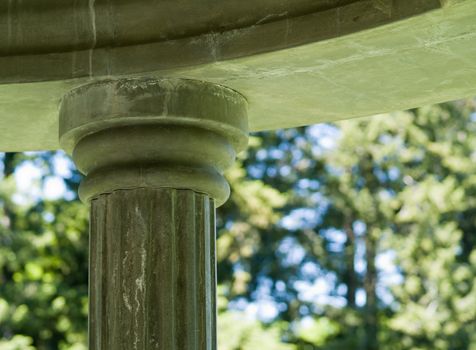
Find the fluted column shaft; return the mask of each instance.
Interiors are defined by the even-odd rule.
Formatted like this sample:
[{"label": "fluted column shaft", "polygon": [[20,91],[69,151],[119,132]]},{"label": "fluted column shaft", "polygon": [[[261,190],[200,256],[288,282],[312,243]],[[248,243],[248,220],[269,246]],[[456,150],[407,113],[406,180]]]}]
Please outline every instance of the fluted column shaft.
[{"label": "fluted column shaft", "polygon": [[187,349],[216,350],[216,286],[214,202],[206,195],[187,190],[141,188],[130,190],[119,190],[109,194],[103,194],[91,201],[90,280],[91,287],[90,302],[90,350],[104,349],[131,350]]},{"label": "fluted column shaft", "polygon": [[227,200],[230,188],[222,174],[247,143],[246,101],[239,93],[222,86],[199,81],[176,79],[133,78],[93,82],[71,91],[63,98],[60,113],[60,143],[72,157],[79,170],[86,176],[79,188],[80,199],[91,204],[89,345],[91,350],[216,350],[216,309],[215,208]]}]

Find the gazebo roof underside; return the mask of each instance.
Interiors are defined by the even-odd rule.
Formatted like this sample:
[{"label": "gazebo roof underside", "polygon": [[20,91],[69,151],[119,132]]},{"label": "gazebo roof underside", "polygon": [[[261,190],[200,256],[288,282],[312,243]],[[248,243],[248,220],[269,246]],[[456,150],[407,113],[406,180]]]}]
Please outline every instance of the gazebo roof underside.
[{"label": "gazebo roof underside", "polygon": [[61,0],[24,0],[0,2],[0,32],[3,38],[0,43],[0,151],[52,150],[58,148],[58,106],[63,95],[70,89],[94,80],[122,76],[177,77],[196,79],[223,84],[243,94],[249,102],[249,122],[251,131],[299,126],[383,113],[476,95],[476,1],[470,0],[234,0],[207,3],[190,0],[177,2],[145,0],[134,1],[118,0],[65,1]]}]

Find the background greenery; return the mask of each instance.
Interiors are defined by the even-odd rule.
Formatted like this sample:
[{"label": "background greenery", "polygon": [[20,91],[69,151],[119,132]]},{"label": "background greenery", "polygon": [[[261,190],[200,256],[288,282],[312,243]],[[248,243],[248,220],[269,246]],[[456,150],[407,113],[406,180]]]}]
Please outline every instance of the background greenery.
[{"label": "background greenery", "polygon": [[[232,187],[232,197],[218,212],[219,350],[261,349],[282,350],[344,349],[389,350],[411,349],[476,350],[476,104],[473,99],[375,117],[309,127],[256,134],[252,137],[249,150],[227,175]],[[62,153],[45,152],[41,153],[10,153],[3,155],[0,197],[0,350],[86,349],[88,216],[86,208],[74,196],[80,177],[70,164],[65,170],[65,157]],[[31,190],[20,192],[16,185],[20,173],[33,167],[39,176]],[[59,198],[50,198],[41,191],[59,177],[66,189]]]}]

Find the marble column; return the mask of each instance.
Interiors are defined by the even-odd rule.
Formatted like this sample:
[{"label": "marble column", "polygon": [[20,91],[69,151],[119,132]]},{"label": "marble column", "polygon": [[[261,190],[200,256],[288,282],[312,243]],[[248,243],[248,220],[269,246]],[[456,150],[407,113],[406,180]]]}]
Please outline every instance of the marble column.
[{"label": "marble column", "polygon": [[137,78],[96,81],[71,91],[62,99],[60,115],[60,142],[85,177],[79,189],[80,199],[90,204],[90,278],[89,349],[94,350],[216,350],[216,272],[215,249],[215,207],[224,203],[229,195],[229,187],[222,174],[233,162],[237,153],[246,147],[247,139],[246,101],[240,94],[226,87],[194,80]]}]

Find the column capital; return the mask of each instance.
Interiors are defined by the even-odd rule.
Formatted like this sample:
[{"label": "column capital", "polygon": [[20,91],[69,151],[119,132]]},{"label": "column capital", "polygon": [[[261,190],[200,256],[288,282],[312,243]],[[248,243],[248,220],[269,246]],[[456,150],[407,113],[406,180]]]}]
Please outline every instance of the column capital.
[{"label": "column capital", "polygon": [[236,154],[246,147],[248,130],[246,113],[247,105],[245,98],[236,91],[220,85],[195,80],[175,79],[128,78],[124,79],[103,80],[84,85],[69,92],[61,101],[59,134],[61,146],[72,156],[78,168],[86,177],[79,189],[80,198],[86,202],[102,194],[119,190],[139,188],[164,188],[188,189],[207,194],[220,205],[229,197],[229,187],[221,174],[234,161]]}]

